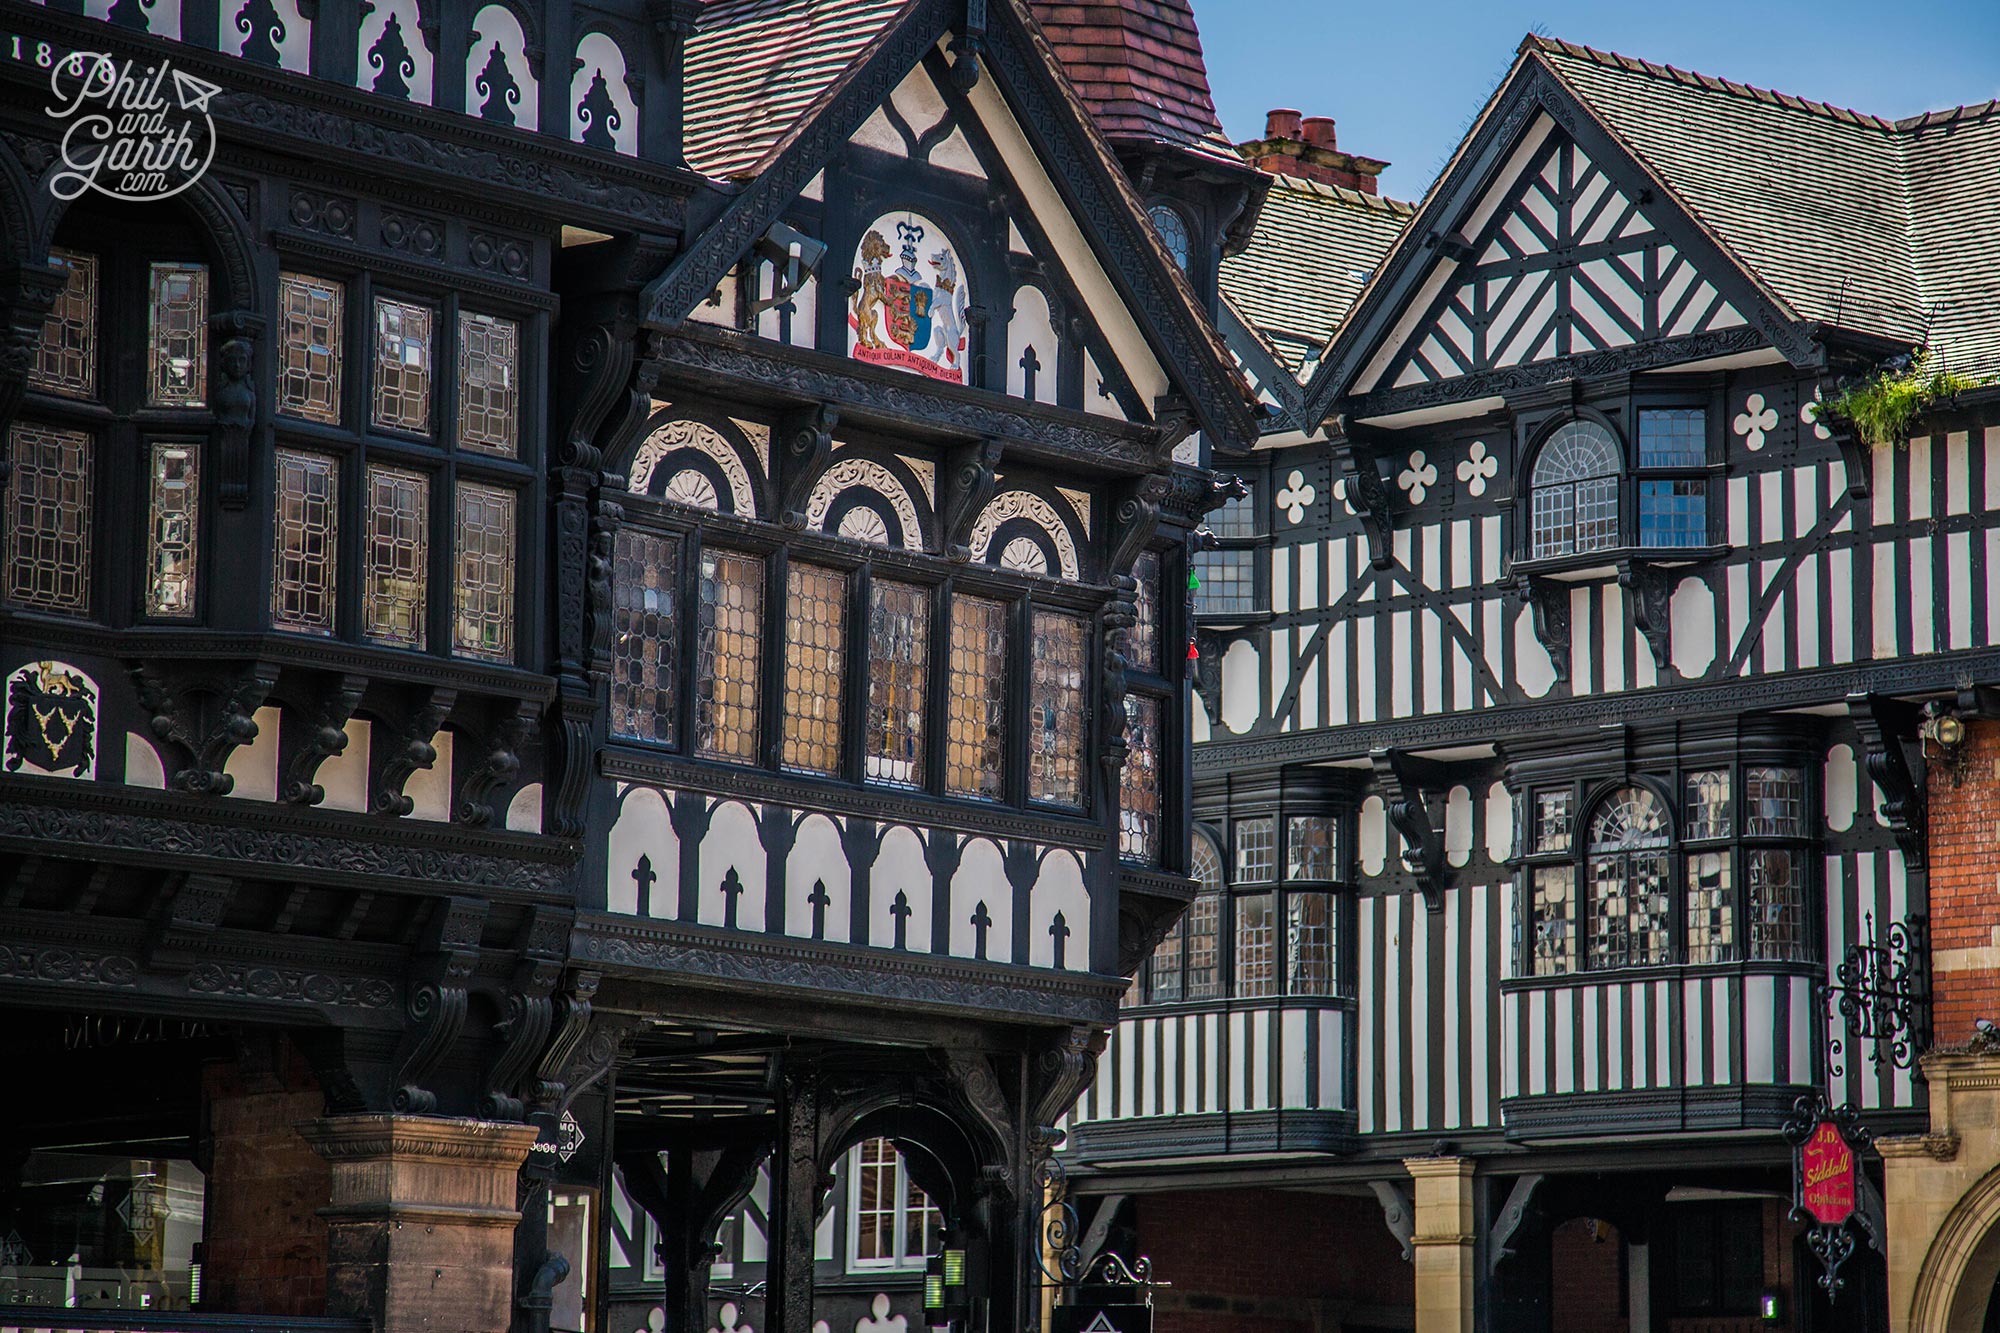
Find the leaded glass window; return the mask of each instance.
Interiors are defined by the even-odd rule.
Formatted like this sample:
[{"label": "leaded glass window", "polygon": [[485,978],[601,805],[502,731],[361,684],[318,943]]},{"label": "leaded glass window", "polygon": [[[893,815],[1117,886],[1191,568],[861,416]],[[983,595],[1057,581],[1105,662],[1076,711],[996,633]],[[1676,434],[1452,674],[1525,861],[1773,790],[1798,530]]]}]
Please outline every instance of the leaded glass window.
[{"label": "leaded glass window", "polygon": [[493,316],[462,311],[459,320],[459,375],[458,438],[462,447],[511,458],[517,455],[517,424],[519,404],[519,330],[514,321]]},{"label": "leaded glass window", "polygon": [[1185,998],[1189,1000],[1217,999],[1222,993],[1220,957],[1222,885],[1222,861],[1213,844],[1205,837],[1197,836],[1192,844],[1191,877],[1197,881],[1197,893],[1185,916],[1186,967]]},{"label": "leaded glass window", "polygon": [[1336,902],[1332,894],[1321,892],[1295,892],[1287,895],[1286,948],[1286,993],[1291,995],[1329,996],[1337,993],[1336,962]]},{"label": "leaded glass window", "polygon": [[1176,266],[1184,272],[1188,270],[1190,251],[1190,236],[1186,221],[1176,209],[1166,205],[1155,205],[1148,210],[1148,215],[1164,247]]},{"label": "leaded glass window", "polygon": [[1233,827],[1235,847],[1235,884],[1268,883],[1274,877],[1276,848],[1276,816],[1261,816],[1236,820]]},{"label": "leaded glass window", "polygon": [[1153,1003],[1170,1003],[1183,999],[1184,983],[1182,970],[1186,939],[1187,923],[1185,916],[1163,938],[1153,953],[1148,974],[1146,1000]]},{"label": "leaded glass window", "polygon": [[1685,838],[1695,840],[1730,837],[1732,832],[1730,773],[1725,769],[1699,771],[1688,774],[1685,781]]},{"label": "leaded glass window", "polygon": [[1152,673],[1160,673],[1160,561],[1156,552],[1144,552],[1135,559],[1133,574],[1136,585],[1134,597],[1135,622],[1126,635],[1125,654],[1129,665],[1135,669]]},{"label": "leaded glass window", "polygon": [[1127,858],[1149,862],[1159,860],[1161,839],[1161,808],[1160,703],[1157,699],[1129,693],[1125,699],[1127,752],[1120,779],[1120,852]]},{"label": "leaded glass window", "polygon": [[510,489],[460,480],[458,487],[455,532],[457,577],[454,604],[454,652],[501,663],[514,661],[516,509],[518,496]]},{"label": "leaded glass window", "polygon": [[1725,962],[1734,956],[1734,902],[1731,878],[1731,855],[1727,852],[1695,852],[1685,857],[1687,927],[1686,932],[1686,961],[1695,964]]},{"label": "leaded glass window", "polygon": [[1639,511],[1640,545],[1651,548],[1686,548],[1706,546],[1708,542],[1707,484],[1704,479],[1643,479],[1639,486]]},{"label": "leaded glass window", "polygon": [[1255,489],[1246,483],[1245,494],[1225,499],[1222,504],[1207,517],[1205,524],[1213,536],[1226,539],[1251,538],[1261,535],[1262,528]]},{"label": "leaded glass window", "polygon": [[1201,551],[1193,557],[1192,567],[1197,582],[1194,611],[1202,615],[1244,614],[1257,611],[1259,607],[1257,588],[1257,549],[1226,548]]},{"label": "leaded glass window", "polygon": [[1591,822],[1588,848],[1592,904],[1588,943],[1590,967],[1606,968],[1667,962],[1670,945],[1670,913],[1669,831],[1666,810],[1651,788],[1628,787],[1609,796]]},{"label": "leaded glass window", "polygon": [[167,407],[202,407],[207,401],[208,271],[201,264],[161,262],[150,264],[149,279],[148,404]]},{"label": "leaded glass window", "polygon": [[96,352],[99,288],[99,259],[94,255],[52,247],[49,254],[49,264],[65,272],[65,286],[56,298],[45,323],[28,376],[30,387],[71,397],[90,398],[96,393]]},{"label": "leaded glass window", "polygon": [[847,576],[841,572],[796,562],[788,567],[783,763],[790,768],[827,775],[840,771],[847,586]]},{"label": "leaded glass window", "polygon": [[1006,608],[1002,603],[962,595],[951,600],[947,685],[946,788],[950,794],[992,800],[1001,798],[1002,757],[1005,680]]},{"label": "leaded glass window", "polygon": [[1536,853],[1566,852],[1571,846],[1573,815],[1572,794],[1566,790],[1538,792],[1535,796],[1535,821],[1531,846]]},{"label": "leaded glass window", "polygon": [[1801,853],[1790,849],[1757,848],[1745,852],[1745,866],[1748,896],[1750,958],[1763,960],[1803,960],[1811,958]]},{"label": "leaded glass window", "polygon": [[1750,767],[1744,773],[1745,834],[1749,836],[1804,837],[1806,832],[1803,772],[1796,768]]},{"label": "leaded glass window", "polygon": [[344,288],[341,283],[295,273],[281,273],[279,283],[280,316],[282,321],[277,393],[278,411],[321,423],[339,424],[344,324]]},{"label": "leaded glass window", "polygon": [[83,615],[90,611],[90,590],[94,461],[93,438],[86,433],[17,420],[9,430],[10,479],[0,498],[6,506],[7,599],[25,607]]},{"label": "leaded glass window", "polygon": [[338,466],[334,458],[290,450],[276,451],[276,532],[272,603],[272,623],[281,629],[330,635],[334,628],[337,561]]},{"label": "leaded glass window", "polygon": [[930,644],[931,600],[928,589],[877,578],[870,586],[869,650],[870,667],[866,746],[866,775],[870,780],[904,786],[922,786],[925,773],[925,717]]},{"label": "leaded glass window", "polygon": [[758,757],[760,668],[765,566],[761,557],[714,549],[703,551],[700,568],[694,741],[697,753],[705,757],[743,763],[755,763]]},{"label": "leaded glass window", "polygon": [[1275,894],[1268,892],[1235,896],[1235,946],[1234,995],[1244,998],[1258,998],[1278,994]]},{"label": "leaded glass window", "polygon": [[1087,623],[1070,615],[1038,611],[1033,618],[1033,644],[1029,688],[1030,733],[1029,796],[1033,800],[1074,807],[1083,805]]},{"label": "leaded glass window", "polygon": [[1619,448],[1609,430],[1593,421],[1581,418],[1562,423],[1537,453],[1531,481],[1531,554],[1537,559],[1613,548],[1619,544]]},{"label": "leaded glass window", "polygon": [[363,633],[374,642],[422,650],[425,644],[429,514],[429,480],[424,474],[377,466],[367,470],[366,548],[363,599]]},{"label": "leaded glass window", "polygon": [[375,302],[375,373],[373,420],[377,427],[427,434],[430,427],[431,361],[434,313],[430,308],[415,303],[379,298]]},{"label": "leaded glass window", "polygon": [[1529,972],[1535,976],[1565,975],[1574,972],[1577,964],[1574,919],[1574,867],[1569,865],[1536,867],[1532,872],[1531,894],[1526,924],[1529,936]]},{"label": "leaded glass window", "polygon": [[196,569],[199,516],[199,449],[195,444],[156,442],[150,445],[148,477],[149,499],[148,550],[145,596],[146,613],[151,616],[184,618],[196,614]]},{"label": "leaded glass window", "polygon": [[679,664],[679,602],[680,540],[621,526],[615,537],[613,584],[613,631],[611,684],[611,731],[617,735],[668,744],[676,740]]},{"label": "leaded glass window", "polygon": [[1335,819],[1330,815],[1288,816],[1286,832],[1286,863],[1288,880],[1330,880],[1336,877]]},{"label": "leaded glass window", "polygon": [[1639,441],[1640,465],[1645,468],[1701,467],[1707,462],[1706,415],[1702,408],[1688,409],[1644,409],[1639,414]]}]

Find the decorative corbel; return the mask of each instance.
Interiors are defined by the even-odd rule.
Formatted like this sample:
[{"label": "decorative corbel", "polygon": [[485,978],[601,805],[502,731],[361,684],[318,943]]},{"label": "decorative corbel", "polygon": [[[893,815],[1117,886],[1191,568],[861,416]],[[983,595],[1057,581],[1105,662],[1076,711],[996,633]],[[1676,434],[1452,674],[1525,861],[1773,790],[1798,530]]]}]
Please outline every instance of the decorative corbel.
[{"label": "decorative corbel", "polygon": [[969,1050],[950,1050],[943,1054],[947,1085],[954,1100],[985,1133],[994,1149],[1004,1149],[1012,1139],[1012,1114],[991,1057],[984,1052]]},{"label": "decorative corbel", "polygon": [[1154,425],[1157,433],[1156,458],[1163,461],[1170,460],[1177,447],[1198,429],[1199,422],[1192,403],[1178,394],[1166,394],[1156,397],[1153,406]]},{"label": "decorative corbel", "polygon": [[1886,820],[1910,869],[1923,869],[1927,863],[1927,797],[1903,738],[1914,735],[1919,715],[1913,705],[1879,695],[1855,692],[1847,697],[1848,716],[1863,746],[1867,774],[1884,795],[1880,814]]},{"label": "decorative corbel", "polygon": [[961,562],[968,560],[970,533],[980,513],[991,498],[996,485],[996,470],[1003,453],[1003,442],[995,437],[950,449],[947,454],[941,509],[942,548],[949,559]]},{"label": "decorative corbel", "polygon": [[524,944],[505,992],[502,1017],[495,1027],[503,1042],[500,1051],[487,1073],[480,1111],[485,1118],[518,1122],[525,1118],[528,1098],[519,1094],[522,1081],[542,1053],[554,1019],[555,1002],[551,992],[562,969],[562,957],[567,945],[569,914],[546,906],[534,909],[524,933]]},{"label": "decorative corbel", "polygon": [[248,505],[253,457],[263,454],[263,438],[267,428],[260,425],[255,352],[264,324],[262,317],[245,309],[218,312],[210,321],[217,349],[217,372],[213,406],[218,499],[223,509],[238,510]]},{"label": "decorative corbel", "polygon": [[1383,1209],[1385,1225],[1400,1247],[1402,1257],[1407,1263],[1413,1256],[1414,1212],[1408,1190],[1397,1182],[1386,1180],[1375,1180],[1368,1182]]},{"label": "decorative corbel", "polygon": [[260,732],[253,716],[271,694],[281,669],[274,663],[256,663],[245,668],[232,684],[218,690],[211,674],[147,663],[134,668],[132,676],[141,708],[148,715],[151,734],[171,750],[175,762],[168,770],[167,785],[171,790],[221,796],[233,790],[233,778],[224,771],[230,754],[255,740]]},{"label": "decorative corbel", "polygon": [[786,413],[779,423],[777,434],[779,445],[774,454],[780,520],[786,528],[797,531],[806,527],[806,511],[813,487],[824,470],[831,455],[833,433],[839,423],[839,410],[830,403],[820,403]]},{"label": "decorative corbel", "polygon": [[1570,592],[1568,585],[1545,577],[1527,575],[1520,578],[1518,588],[1520,599],[1532,609],[1535,634],[1548,654],[1555,679],[1565,683],[1570,677],[1571,639]]},{"label": "decorative corbel", "polygon": [[1196,654],[1193,687],[1212,722],[1221,719],[1221,671],[1224,643],[1222,635],[1214,630],[1199,629],[1195,632],[1193,646]]},{"label": "decorative corbel", "polygon": [[410,814],[414,807],[414,800],[402,793],[408,778],[419,769],[428,769],[436,762],[437,752],[432,740],[457,702],[457,689],[446,687],[430,687],[422,689],[400,720],[384,719],[380,743],[370,747],[369,807],[372,812],[400,817]]},{"label": "decorative corbel", "polygon": [[1159,524],[1162,502],[1169,491],[1169,478],[1159,474],[1150,474],[1124,484],[1113,493],[1111,507],[1111,536],[1108,571],[1113,577],[1129,579],[1132,567],[1151,540]]},{"label": "decorative corbel", "polygon": [[568,985],[553,995],[551,1029],[546,1045],[536,1066],[533,1080],[526,1090],[528,1107],[535,1113],[551,1113],[566,1103],[566,1079],[570,1063],[591,1025],[594,998],[601,981],[600,973],[584,971],[570,973]]},{"label": "decorative corbel", "polygon": [[1372,568],[1387,569],[1392,562],[1393,519],[1389,494],[1380,467],[1382,444],[1376,434],[1341,415],[1327,431],[1347,499],[1362,522]]},{"label": "decorative corbel", "polygon": [[967,94],[976,86],[981,72],[980,61],[986,38],[987,22],[987,0],[966,0],[962,30],[954,36],[949,48],[954,60],[951,70],[951,83],[960,94]]},{"label": "decorative corbel", "polygon": [[321,697],[313,722],[303,730],[300,740],[292,741],[292,736],[301,729],[280,732],[281,750],[289,740],[296,746],[286,763],[280,799],[290,804],[317,805],[325,798],[324,788],[315,781],[319,769],[326,760],[345,752],[348,742],[346,726],[367,688],[366,676],[345,672],[337,677]]},{"label": "decorative corbel", "polygon": [[481,737],[484,750],[476,762],[463,766],[462,775],[457,774],[457,793],[453,805],[455,822],[471,827],[487,827],[493,820],[492,796],[521,770],[519,751],[543,708],[538,701],[529,700],[503,705]]},{"label": "decorative corbel", "polygon": [[234,879],[224,876],[191,873],[179,877],[145,947],[145,965],[157,969],[192,966],[198,960],[200,948],[220,926],[238,886]]},{"label": "decorative corbel", "polygon": [[1057,1123],[1073,1109],[1079,1096],[1092,1080],[1109,1036],[1105,1030],[1080,1024],[1067,1029],[1042,1047],[1032,1072],[1031,1136],[1033,1144],[1042,1151],[1038,1156],[1053,1152],[1065,1138]]},{"label": "decorative corbel", "polygon": [[1371,751],[1370,758],[1378,782],[1383,786],[1389,819],[1404,839],[1403,864],[1416,881],[1429,911],[1442,912],[1444,904],[1443,895],[1451,880],[1441,829],[1433,820],[1423,792],[1424,785],[1441,786],[1444,778],[1435,765],[1394,748]]},{"label": "decorative corbel", "polygon": [[[1618,581],[1624,592],[1630,617],[1644,635],[1657,669],[1666,673],[1670,662],[1670,635],[1673,576],[1671,571],[1651,562],[1628,560],[1620,563]],[[1568,592],[1564,589],[1563,598],[1566,609]]]},{"label": "decorative corbel", "polygon": [[476,966],[480,940],[488,909],[485,900],[457,896],[436,904],[415,952],[405,1008],[409,1024],[403,1043],[391,1106],[398,1112],[427,1115],[436,1109],[437,1097],[426,1084],[462,1031],[468,1008],[466,985]]},{"label": "decorative corbel", "polygon": [[1533,1196],[1546,1177],[1541,1174],[1528,1174],[1517,1178],[1493,1225],[1488,1247],[1487,1266],[1488,1277],[1495,1275],[1504,1261],[1513,1257],[1516,1252],[1511,1243],[1530,1212]]}]

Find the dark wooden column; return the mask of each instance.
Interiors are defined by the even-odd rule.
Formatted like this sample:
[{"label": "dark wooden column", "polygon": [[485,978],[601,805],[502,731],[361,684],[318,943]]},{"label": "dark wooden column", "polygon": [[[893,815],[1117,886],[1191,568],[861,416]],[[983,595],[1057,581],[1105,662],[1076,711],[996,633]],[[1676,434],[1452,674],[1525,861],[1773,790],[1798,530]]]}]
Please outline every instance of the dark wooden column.
[{"label": "dark wooden column", "polygon": [[772,1198],[765,1320],[766,1333],[810,1333],[813,1319],[814,1243],[820,1200],[825,1190],[819,1159],[822,1089],[817,1071],[807,1067],[788,1071],[780,1107],[777,1149],[772,1170]]},{"label": "dark wooden column", "polygon": [[662,1153],[652,1145],[619,1151],[617,1161],[629,1196],[650,1215],[660,1230],[656,1251],[666,1278],[662,1307],[666,1322],[662,1333],[702,1333],[708,1326],[708,1297],[712,1266],[719,1256],[715,1238],[723,1222],[738,1210],[754,1185],[759,1166],[770,1152],[769,1140],[752,1134],[723,1135],[710,1142],[699,1141],[693,1133]]}]

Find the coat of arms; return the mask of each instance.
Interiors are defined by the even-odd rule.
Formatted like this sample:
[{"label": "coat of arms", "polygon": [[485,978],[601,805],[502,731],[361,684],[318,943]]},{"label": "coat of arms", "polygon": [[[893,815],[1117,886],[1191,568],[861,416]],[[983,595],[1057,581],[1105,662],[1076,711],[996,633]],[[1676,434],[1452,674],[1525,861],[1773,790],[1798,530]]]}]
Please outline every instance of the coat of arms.
[{"label": "coat of arms", "polygon": [[4,770],[12,774],[26,770],[45,775],[93,778],[97,721],[97,688],[88,676],[63,662],[44,661],[27,663],[8,676],[4,728]]},{"label": "coat of arms", "polygon": [[[857,359],[906,369],[954,383],[965,383],[967,293],[954,248],[940,237],[926,254],[926,240],[936,232],[931,223],[907,213],[892,222],[885,218],[866,231],[859,249],[855,274],[857,285],[849,310],[850,350]],[[893,247],[885,233],[890,229],[897,239]],[[898,266],[885,272],[885,265],[894,258]]]}]

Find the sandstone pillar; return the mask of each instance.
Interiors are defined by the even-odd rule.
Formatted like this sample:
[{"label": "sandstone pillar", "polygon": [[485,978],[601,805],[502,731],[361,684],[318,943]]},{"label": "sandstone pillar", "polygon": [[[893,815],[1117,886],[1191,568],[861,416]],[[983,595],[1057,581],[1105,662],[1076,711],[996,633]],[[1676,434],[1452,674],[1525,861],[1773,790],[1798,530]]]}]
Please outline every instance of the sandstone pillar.
[{"label": "sandstone pillar", "polygon": [[1935,1052],[1922,1060],[1930,1101],[1929,1134],[1879,1138],[1875,1141],[1884,1163],[1890,1327],[1894,1333],[1975,1333],[1984,1326],[1986,1307],[2000,1273],[2000,1046],[1977,1041],[1965,1048]]},{"label": "sandstone pillar", "polygon": [[321,1119],[299,1131],[331,1167],[331,1205],[321,1211],[329,1230],[328,1315],[368,1319],[377,1333],[505,1333],[511,1321],[518,1171],[538,1134],[532,1125],[402,1115],[363,1115]]},{"label": "sandstone pillar", "polygon": [[1474,1160],[1461,1157],[1406,1158],[1404,1165],[1414,1180],[1412,1249],[1415,1281],[1415,1333],[1471,1333],[1474,1328]]}]

